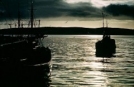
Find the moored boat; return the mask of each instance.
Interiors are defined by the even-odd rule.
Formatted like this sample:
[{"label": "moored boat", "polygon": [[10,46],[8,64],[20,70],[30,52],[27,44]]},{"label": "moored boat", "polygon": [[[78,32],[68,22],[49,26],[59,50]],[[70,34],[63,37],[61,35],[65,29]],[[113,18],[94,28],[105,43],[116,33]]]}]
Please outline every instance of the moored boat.
[{"label": "moored boat", "polygon": [[111,39],[110,34],[110,32],[107,27],[108,27],[107,19],[106,22],[106,27],[104,27],[104,15],[102,12],[103,20],[103,27],[104,31],[102,40],[101,40],[97,42],[96,42],[95,46],[96,50],[96,55],[95,53],[96,57],[113,57],[116,52],[116,47],[115,40],[113,39]]},{"label": "moored boat", "polygon": [[113,57],[116,52],[116,47],[115,40],[110,38],[110,35],[105,35],[107,36],[103,37],[103,39],[97,42],[96,43],[95,48],[96,46],[96,57]]},{"label": "moored boat", "polygon": [[[21,28],[20,25],[20,14],[19,12],[21,11],[18,11],[18,28],[4,29],[1,30],[6,32],[0,32],[1,36],[0,34],[0,62],[6,63],[8,61],[12,62],[12,64],[23,62],[23,63],[28,65],[28,63],[32,64],[35,65],[33,64],[45,63],[49,63],[51,60],[51,51],[48,47],[44,47],[41,43],[42,42],[41,39],[44,39],[44,34],[34,32],[35,28],[34,30],[34,24],[33,9],[34,11],[33,4],[34,4],[32,0],[31,2],[31,6],[30,13],[31,14],[30,21],[31,26],[30,28]],[[21,30],[23,29],[26,32],[21,33]],[[36,29],[40,28],[41,27],[36,27]],[[19,61],[21,60],[25,60],[25,62],[23,61]],[[7,31],[8,33],[8,34],[6,33]]]}]

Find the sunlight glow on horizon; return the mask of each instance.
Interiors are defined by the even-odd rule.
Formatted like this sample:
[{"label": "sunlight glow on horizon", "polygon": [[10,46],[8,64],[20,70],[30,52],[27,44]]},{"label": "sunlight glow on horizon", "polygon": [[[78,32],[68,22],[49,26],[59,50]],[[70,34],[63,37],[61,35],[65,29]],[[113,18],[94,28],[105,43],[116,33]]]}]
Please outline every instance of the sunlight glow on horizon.
[{"label": "sunlight glow on horizon", "polygon": [[[41,22],[41,26],[54,27],[78,27],[93,28],[98,28],[103,27],[102,20],[97,20],[99,21],[43,21]],[[108,27],[115,28],[123,28],[130,29],[134,29],[134,23],[133,25],[134,21],[132,20],[123,20],[125,21],[119,20],[112,20],[112,19],[108,21],[109,25],[108,23]],[[106,28],[106,25],[105,26]]]},{"label": "sunlight glow on horizon", "polygon": [[[59,21],[55,19],[56,20],[46,19],[41,19],[40,26],[41,27],[77,27],[92,28],[98,28],[103,27],[102,20],[99,19],[97,20],[88,19],[87,21],[82,20],[84,21],[76,20],[65,20]],[[123,20],[109,19],[108,22],[108,27],[115,28],[121,28],[134,29],[134,20]],[[7,28],[9,28],[9,25],[5,25],[5,24],[4,22],[0,22],[0,29]],[[23,22],[25,26],[24,27],[28,26],[26,24],[28,23],[26,19],[24,22],[23,20]],[[12,27],[13,28],[16,26],[13,24]],[[11,22],[14,23],[14,22],[15,21]],[[105,26],[106,28],[106,25]]]}]

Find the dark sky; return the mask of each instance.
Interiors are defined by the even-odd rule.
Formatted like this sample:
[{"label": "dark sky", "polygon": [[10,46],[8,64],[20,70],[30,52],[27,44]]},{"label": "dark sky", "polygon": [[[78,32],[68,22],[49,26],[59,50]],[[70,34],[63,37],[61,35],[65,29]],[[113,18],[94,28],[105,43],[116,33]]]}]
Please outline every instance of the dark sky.
[{"label": "dark sky", "polygon": [[[35,11],[35,16],[38,17],[46,18],[51,17],[70,16],[75,17],[101,17],[102,12],[109,16],[116,16],[116,17],[120,16],[134,17],[134,5],[130,5],[134,2],[130,0],[126,0],[128,1],[126,3],[125,0],[123,0],[120,3],[115,0],[114,3],[113,3],[109,1],[105,0],[105,3],[104,0],[98,0],[99,3],[100,1],[100,5],[94,4],[96,3],[90,2],[93,0],[86,0],[82,2],[79,2],[82,0],[72,0],[78,2],[72,2],[69,0],[68,1],[67,3],[67,0],[34,0],[34,6],[36,10]],[[1,15],[3,14],[9,17],[15,18],[17,17],[18,7],[18,3],[20,3],[20,7],[19,7],[21,12],[21,16],[24,17],[29,17],[29,13],[30,3],[31,0],[1,0],[0,7]],[[101,4],[102,2],[102,6]],[[123,19],[123,17],[121,18]],[[105,5],[106,4],[108,5]],[[124,17],[125,18],[127,17]]]},{"label": "dark sky", "polygon": [[[34,14],[35,18],[43,20],[45,20],[45,23],[42,23],[46,26],[61,26],[61,23],[62,23],[63,26],[79,26],[79,25],[83,27],[101,27],[102,25],[102,11],[105,15],[105,18],[108,19],[109,25],[109,26],[114,27],[118,27],[133,28],[134,30],[134,0],[34,0]],[[0,20],[13,20],[17,19],[18,15],[18,9],[20,9],[21,17],[23,19],[29,19],[30,15],[30,10],[29,12],[30,6],[30,4],[31,0],[0,0]],[[53,21],[64,21],[64,22],[52,22]],[[88,22],[82,22],[83,21],[90,21]],[[68,21],[70,22],[65,22],[66,21]],[[82,23],[80,23],[81,20]],[[48,21],[49,19],[49,23]]]}]

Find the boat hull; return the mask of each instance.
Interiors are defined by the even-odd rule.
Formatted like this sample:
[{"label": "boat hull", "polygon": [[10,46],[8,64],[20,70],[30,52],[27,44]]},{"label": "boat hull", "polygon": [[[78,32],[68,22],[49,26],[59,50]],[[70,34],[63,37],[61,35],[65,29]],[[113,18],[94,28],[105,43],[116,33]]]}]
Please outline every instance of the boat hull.
[{"label": "boat hull", "polygon": [[96,57],[113,57],[116,52],[116,47],[115,40],[114,39],[110,39],[108,40],[102,40],[97,42],[95,46],[96,48]]},{"label": "boat hull", "polygon": [[22,62],[25,64],[31,64],[35,65],[33,64],[47,63],[51,61],[51,50],[47,47],[41,47],[36,45],[39,43],[33,43],[34,39],[33,41],[33,38],[30,38],[26,39],[26,37],[24,41],[24,39],[19,41],[19,40],[17,41],[8,43],[0,44],[0,63],[2,64],[7,62],[9,63],[16,64],[16,65],[20,63],[22,61],[19,61],[24,59],[25,61]]}]

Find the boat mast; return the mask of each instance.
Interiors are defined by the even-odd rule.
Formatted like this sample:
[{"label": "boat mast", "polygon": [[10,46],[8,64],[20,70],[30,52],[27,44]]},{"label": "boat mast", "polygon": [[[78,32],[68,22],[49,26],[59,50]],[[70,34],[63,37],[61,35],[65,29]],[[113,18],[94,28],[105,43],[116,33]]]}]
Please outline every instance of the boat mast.
[{"label": "boat mast", "polygon": [[30,8],[31,13],[30,11],[30,16],[31,28],[33,28],[33,23],[34,19],[33,14],[34,14],[33,9],[34,11],[33,6],[33,1],[31,1],[31,10]]},{"label": "boat mast", "polygon": [[18,28],[20,28],[20,19],[21,21],[20,16],[20,3],[18,3]]},{"label": "boat mast", "polygon": [[107,15],[105,15],[106,17],[105,16],[106,24],[106,28],[108,28],[108,20]]},{"label": "boat mast", "polygon": [[103,23],[103,29],[104,27],[104,15],[102,11]]},{"label": "boat mast", "polygon": [[40,27],[40,21],[39,19],[39,23],[38,27]]}]

